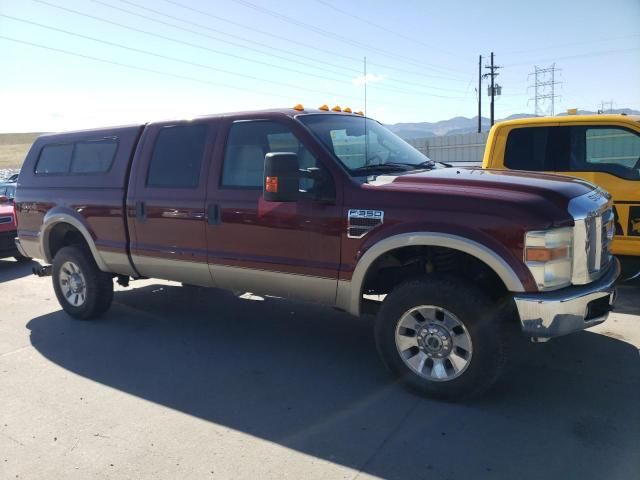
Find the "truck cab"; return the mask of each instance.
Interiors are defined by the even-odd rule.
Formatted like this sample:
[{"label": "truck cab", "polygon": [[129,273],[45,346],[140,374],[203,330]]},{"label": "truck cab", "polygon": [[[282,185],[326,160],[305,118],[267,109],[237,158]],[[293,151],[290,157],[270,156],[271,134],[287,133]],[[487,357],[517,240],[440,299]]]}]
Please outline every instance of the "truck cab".
[{"label": "truck cab", "polygon": [[489,135],[483,161],[483,168],[546,172],[580,178],[600,186],[611,193],[614,201],[615,233],[611,251],[621,259],[624,277],[632,277],[640,274],[640,116],[615,114],[611,115],[570,115],[558,117],[525,118],[497,123],[492,129]]}]

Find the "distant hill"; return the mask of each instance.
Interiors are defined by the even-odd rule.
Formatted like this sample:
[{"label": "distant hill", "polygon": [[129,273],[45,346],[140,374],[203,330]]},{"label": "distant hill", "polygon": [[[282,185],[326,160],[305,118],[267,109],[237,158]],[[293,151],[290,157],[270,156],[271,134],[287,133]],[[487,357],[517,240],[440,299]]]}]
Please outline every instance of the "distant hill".
[{"label": "distant hill", "polygon": [[33,142],[42,133],[34,132],[32,133],[4,133],[0,134],[0,169],[17,169],[21,167],[25,157]]},{"label": "distant hill", "polygon": [[[428,138],[436,136],[447,135],[470,133],[477,131],[477,116],[470,118],[460,116],[449,119],[436,122],[400,123],[385,126],[401,137],[408,140],[423,138]],[[531,113],[521,113],[511,115],[505,118],[497,120],[497,122],[521,118],[532,117],[536,117]],[[610,113],[623,113],[631,115],[640,115],[640,111],[629,109],[617,109]],[[487,131],[490,126],[490,119],[482,116],[482,130]],[[598,112],[584,110],[579,110],[577,114],[594,114]],[[558,116],[566,115],[566,113],[562,113]]]}]

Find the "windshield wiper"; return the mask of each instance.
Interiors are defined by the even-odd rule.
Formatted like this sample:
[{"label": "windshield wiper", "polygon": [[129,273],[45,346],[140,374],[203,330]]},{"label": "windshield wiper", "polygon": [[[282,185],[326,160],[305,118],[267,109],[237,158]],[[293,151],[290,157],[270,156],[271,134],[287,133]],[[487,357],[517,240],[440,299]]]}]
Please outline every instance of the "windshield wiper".
[{"label": "windshield wiper", "polygon": [[362,166],[351,170],[353,172],[369,172],[374,171],[385,172],[389,172],[408,171],[407,164],[391,163],[384,163],[382,164],[371,164]]},{"label": "windshield wiper", "polygon": [[436,162],[435,162],[431,160],[429,160],[416,164],[405,163],[397,162],[387,162],[386,164],[388,165],[405,166],[415,170],[416,169],[431,169],[435,168]]}]

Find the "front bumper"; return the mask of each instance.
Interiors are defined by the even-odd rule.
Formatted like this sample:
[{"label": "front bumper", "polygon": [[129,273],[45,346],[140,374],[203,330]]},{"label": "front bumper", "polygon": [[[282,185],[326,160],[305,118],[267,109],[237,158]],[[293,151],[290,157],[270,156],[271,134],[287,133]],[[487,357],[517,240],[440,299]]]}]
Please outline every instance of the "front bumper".
[{"label": "front bumper", "polygon": [[589,284],[570,287],[552,292],[529,294],[517,294],[513,296],[520,318],[522,330],[525,335],[538,339],[544,339],[564,335],[591,327],[605,321],[612,308],[616,293],[614,284],[620,273],[620,264],[615,258],[607,273],[597,280]]}]

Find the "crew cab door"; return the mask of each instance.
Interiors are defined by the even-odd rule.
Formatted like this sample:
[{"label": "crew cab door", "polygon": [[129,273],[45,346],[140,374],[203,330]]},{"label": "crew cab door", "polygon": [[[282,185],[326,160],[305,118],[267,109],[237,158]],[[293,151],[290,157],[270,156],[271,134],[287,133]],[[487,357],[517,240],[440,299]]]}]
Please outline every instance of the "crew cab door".
[{"label": "crew cab door", "polygon": [[207,177],[209,169],[211,152],[216,133],[215,124],[206,121],[180,122],[153,124],[146,128],[133,165],[127,202],[128,221],[131,245],[131,254],[134,265],[140,275],[155,278],[160,278],[205,286],[213,284],[207,263],[205,206]]},{"label": "crew cab door", "polygon": [[[336,293],[340,256],[341,215],[334,179],[319,160],[318,146],[303,138],[306,132],[293,120],[285,119],[242,118],[228,121],[224,133],[226,141],[220,143],[210,181],[207,202],[208,223],[206,227],[209,264],[217,285],[224,288],[312,301],[334,305]],[[322,182],[308,179],[300,180],[302,192],[297,201],[284,203],[265,202],[262,197],[264,158],[268,152],[292,152],[297,154],[301,168],[318,167],[324,176]]]}]

